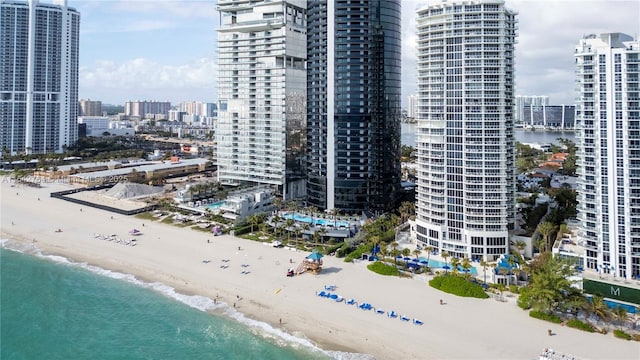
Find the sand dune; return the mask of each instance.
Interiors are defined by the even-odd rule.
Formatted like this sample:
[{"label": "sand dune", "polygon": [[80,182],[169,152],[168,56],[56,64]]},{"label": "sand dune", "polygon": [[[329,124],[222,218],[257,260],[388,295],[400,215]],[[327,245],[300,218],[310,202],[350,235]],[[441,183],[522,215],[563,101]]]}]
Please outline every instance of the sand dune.
[{"label": "sand dune", "polygon": [[[14,187],[3,181],[1,195],[1,237],[36,245],[44,251],[113,270],[131,274],[148,281],[161,281],[184,293],[216,297],[230,305],[235,303],[238,309],[251,318],[268,322],[293,334],[303,334],[325,349],[367,353],[381,359],[535,359],[545,347],[573,355],[580,359],[636,359],[640,357],[639,343],[619,340],[610,335],[591,334],[529,318],[527,313],[510,303],[454,297],[430,288],[424,281],[379,276],[367,270],[364,263],[349,264],[333,257],[324,257],[325,271],[318,275],[305,274],[291,278],[285,276],[292,260],[297,264],[307,253],[273,248],[259,243],[226,236],[215,237],[201,232],[109,213],[67,202],[51,198],[47,194],[65,187],[58,184],[46,184],[40,189]],[[378,308],[421,320],[425,324],[420,326],[317,296],[326,284],[336,284],[335,292],[347,299],[353,298],[360,303],[367,302]],[[141,229],[144,235],[136,237],[138,245],[134,247],[94,238],[94,234],[114,234],[124,239],[131,239],[127,232],[133,228]],[[548,337],[547,328],[558,335]],[[438,305],[441,298],[447,305]]]}]

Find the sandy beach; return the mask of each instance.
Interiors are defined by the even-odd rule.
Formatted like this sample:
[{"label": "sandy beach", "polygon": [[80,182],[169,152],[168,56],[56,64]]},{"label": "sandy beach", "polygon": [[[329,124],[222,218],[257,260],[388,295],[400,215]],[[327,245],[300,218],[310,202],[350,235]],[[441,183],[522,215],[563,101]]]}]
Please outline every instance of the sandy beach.
[{"label": "sandy beach", "polygon": [[[323,349],[372,354],[377,359],[536,359],[543,349],[548,348],[583,359],[640,359],[640,343],[617,339],[610,335],[592,334],[534,319],[512,303],[456,297],[437,291],[421,280],[379,276],[366,269],[366,263],[346,263],[341,259],[328,256],[324,258],[324,270],[318,275],[305,274],[289,278],[285,276],[287,269],[298,264],[308,253],[275,248],[259,243],[228,236],[213,236],[207,233],[105,212],[49,197],[49,193],[68,188],[60,184],[45,184],[39,189],[15,186],[5,178],[1,185],[1,238],[22,242],[25,247],[34,246],[47,253],[61,255],[73,260],[132,275],[149,282],[162,282],[183,293],[201,295],[227,303],[251,318],[269,323],[293,335],[307,337]],[[326,284],[336,284],[335,292],[347,299],[353,298],[360,303],[367,302],[378,308],[421,320],[425,324],[420,326],[317,296]],[[141,230],[144,234],[136,237],[138,245],[134,247],[94,238],[94,234],[115,234],[122,239],[130,239],[129,231],[134,228]],[[548,328],[556,335],[548,336]],[[441,298],[446,305],[438,304]]]}]

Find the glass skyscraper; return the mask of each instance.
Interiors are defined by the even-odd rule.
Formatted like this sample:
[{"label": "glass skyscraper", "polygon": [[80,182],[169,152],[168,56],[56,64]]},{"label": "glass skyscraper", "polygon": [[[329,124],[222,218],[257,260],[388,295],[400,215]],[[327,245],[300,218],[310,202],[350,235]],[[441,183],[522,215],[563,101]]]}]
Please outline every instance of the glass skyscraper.
[{"label": "glass skyscraper", "polygon": [[578,182],[577,187],[579,239],[585,250],[585,268],[627,279],[640,277],[640,42],[629,35],[618,33],[606,33],[598,35],[590,35],[580,40],[575,50],[576,70],[576,113]]},{"label": "glass skyscraper", "polygon": [[513,122],[514,104],[514,45],[516,41],[516,13],[505,8],[503,0],[474,0],[468,1],[438,1],[419,9],[417,13],[418,39],[418,81],[417,142],[418,161],[416,207],[416,229],[418,243],[441,251],[447,251],[452,257],[493,260],[509,251],[509,232],[513,227],[515,212],[515,166]]},{"label": "glass skyscraper", "polygon": [[401,196],[400,145],[401,93],[401,2],[397,0],[338,0],[320,1],[312,0],[307,2],[308,32],[307,49],[307,198],[308,204],[323,209],[336,209],[343,212],[386,211],[395,208]]},{"label": "glass skyscraper", "polygon": [[0,0],[0,144],[3,152],[16,153],[38,153],[61,152],[68,146],[74,145],[77,140],[78,86],[78,60],[80,15],[75,9],[67,7],[66,0],[56,1],[52,4],[40,3],[36,0],[24,1]]},{"label": "glass skyscraper", "polygon": [[305,183],[306,73],[306,0],[219,0],[217,4],[221,17],[221,25],[218,31],[218,126],[216,130],[216,144],[219,182],[230,185],[259,184],[275,186],[283,195],[284,199],[305,198]]}]

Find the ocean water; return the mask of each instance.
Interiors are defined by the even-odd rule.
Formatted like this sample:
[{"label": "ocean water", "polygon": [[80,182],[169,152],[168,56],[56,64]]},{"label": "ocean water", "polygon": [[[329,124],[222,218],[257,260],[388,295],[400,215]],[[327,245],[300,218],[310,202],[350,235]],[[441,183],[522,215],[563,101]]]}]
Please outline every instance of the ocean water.
[{"label": "ocean water", "polygon": [[82,264],[72,263],[61,257],[53,256],[36,256],[8,249],[4,240],[0,252],[0,358],[4,360],[33,359],[296,359],[363,359],[371,357],[365,355],[334,352],[330,353],[317,348],[308,340],[295,337],[263,323],[249,319],[224,304],[215,304],[208,298],[177,294],[169,286],[142,282],[129,275],[121,274]]}]

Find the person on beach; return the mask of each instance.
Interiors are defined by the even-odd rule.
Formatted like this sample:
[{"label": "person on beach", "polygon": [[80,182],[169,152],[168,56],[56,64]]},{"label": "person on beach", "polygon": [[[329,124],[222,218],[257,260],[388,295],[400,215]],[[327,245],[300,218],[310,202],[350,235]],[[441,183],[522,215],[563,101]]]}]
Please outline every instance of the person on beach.
[{"label": "person on beach", "polygon": [[440,299],[440,305],[443,305],[444,303],[442,299]]},{"label": "person on beach", "polygon": [[548,329],[548,335],[551,336],[553,335],[551,334],[553,334],[551,329]]},{"label": "person on beach", "polygon": [[282,325],[282,320],[281,317],[279,320],[279,324]]}]

